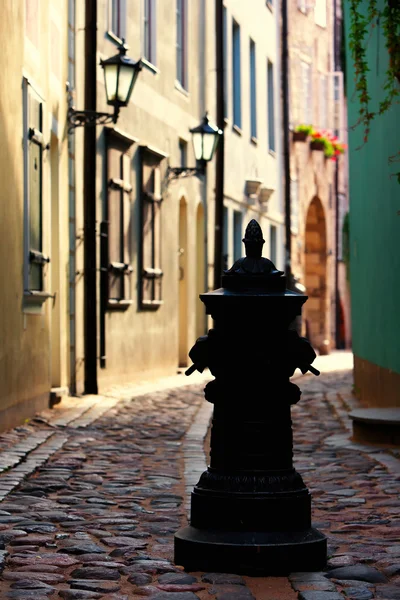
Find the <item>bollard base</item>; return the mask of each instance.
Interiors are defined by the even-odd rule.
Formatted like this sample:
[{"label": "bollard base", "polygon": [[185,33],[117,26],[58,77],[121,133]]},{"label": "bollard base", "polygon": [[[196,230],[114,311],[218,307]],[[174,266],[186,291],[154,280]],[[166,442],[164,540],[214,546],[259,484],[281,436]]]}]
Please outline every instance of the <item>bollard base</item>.
[{"label": "bollard base", "polygon": [[174,560],[175,564],[183,566],[186,571],[202,571],[225,572],[252,575],[272,575],[281,576],[297,571],[320,571],[326,566],[327,554],[327,539],[322,533],[313,528],[299,532],[233,532],[217,530],[201,530],[188,525],[180,530],[174,535],[175,555]]}]

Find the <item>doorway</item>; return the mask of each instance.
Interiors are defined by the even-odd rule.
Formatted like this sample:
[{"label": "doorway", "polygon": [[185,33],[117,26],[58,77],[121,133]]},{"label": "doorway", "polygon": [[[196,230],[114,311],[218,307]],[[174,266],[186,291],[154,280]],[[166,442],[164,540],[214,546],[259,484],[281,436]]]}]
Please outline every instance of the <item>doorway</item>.
[{"label": "doorway", "polygon": [[187,264],[187,206],[186,199],[182,196],[179,206],[179,235],[178,258],[179,298],[178,308],[179,312],[179,367],[186,367],[188,363],[188,301],[187,278],[188,273]]},{"label": "doorway", "polygon": [[327,327],[327,259],[326,236],[326,222],[323,207],[319,198],[314,198],[310,204],[307,214],[305,237],[305,281],[306,293],[309,298],[304,307],[307,330],[311,344],[322,353],[326,353]]},{"label": "doorway", "polygon": [[204,287],[205,285],[205,228],[204,209],[202,204],[200,203],[197,210],[196,227],[196,298],[195,302],[196,312],[196,338],[206,334],[206,320],[205,307],[204,303],[200,300],[199,295],[207,291]]}]

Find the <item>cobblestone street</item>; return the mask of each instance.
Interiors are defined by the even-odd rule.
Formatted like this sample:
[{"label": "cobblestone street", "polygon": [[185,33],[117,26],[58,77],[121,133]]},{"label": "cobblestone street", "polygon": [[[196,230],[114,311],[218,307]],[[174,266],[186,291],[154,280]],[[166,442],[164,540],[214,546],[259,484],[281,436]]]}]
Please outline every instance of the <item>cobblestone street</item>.
[{"label": "cobblestone street", "polygon": [[351,393],[352,379],[349,353],[337,353],[327,357],[319,357],[315,364],[323,372],[319,378],[308,375],[296,378],[303,392],[301,401],[292,411],[295,446],[295,465],[311,491],[313,502],[313,525],[328,535],[329,562],[324,573],[295,573],[288,577],[252,578],[229,574],[187,573],[173,564],[173,535],[187,520],[190,491],[207,465],[204,450],[212,406],[203,400],[204,383],[200,377],[188,379],[181,375],[157,386],[139,389],[115,388],[108,396],[68,400],[23,426],[0,436],[0,541],[0,599],[43,600],[47,598],[123,600],[147,597],[163,600],[248,600],[252,598],[259,600],[339,600],[400,599],[400,548],[399,449],[364,446],[351,442],[351,422],[346,414],[358,403]]}]

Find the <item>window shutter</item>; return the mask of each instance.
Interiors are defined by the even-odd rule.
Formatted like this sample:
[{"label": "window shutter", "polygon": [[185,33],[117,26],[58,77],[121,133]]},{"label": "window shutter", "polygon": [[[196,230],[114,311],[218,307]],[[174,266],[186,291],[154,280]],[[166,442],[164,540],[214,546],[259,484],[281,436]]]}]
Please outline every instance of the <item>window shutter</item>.
[{"label": "window shutter", "polygon": [[28,194],[29,216],[29,265],[28,288],[33,291],[43,291],[43,268],[48,259],[42,255],[43,246],[42,202],[43,170],[43,138],[42,133],[43,125],[42,104],[29,87],[28,92]]},{"label": "window shutter", "polygon": [[163,274],[161,266],[161,206],[162,202],[161,185],[160,156],[151,153],[148,149],[142,148],[142,254],[141,308],[157,308],[162,302],[162,278]]}]

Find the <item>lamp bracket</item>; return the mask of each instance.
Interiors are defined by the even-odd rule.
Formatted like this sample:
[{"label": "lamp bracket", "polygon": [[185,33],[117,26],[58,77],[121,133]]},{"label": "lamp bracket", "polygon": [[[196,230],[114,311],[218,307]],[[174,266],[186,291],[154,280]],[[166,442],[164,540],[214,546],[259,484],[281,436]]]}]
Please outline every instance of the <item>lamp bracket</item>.
[{"label": "lamp bracket", "polygon": [[200,163],[200,166],[196,167],[172,167],[168,166],[166,176],[168,182],[175,179],[194,176],[203,176],[205,173],[205,164]]},{"label": "lamp bracket", "polygon": [[68,133],[73,133],[74,129],[80,126],[91,126],[104,125],[110,123],[117,123],[119,112],[119,108],[115,107],[114,113],[108,113],[89,110],[76,110],[74,107],[70,106],[67,113]]}]

